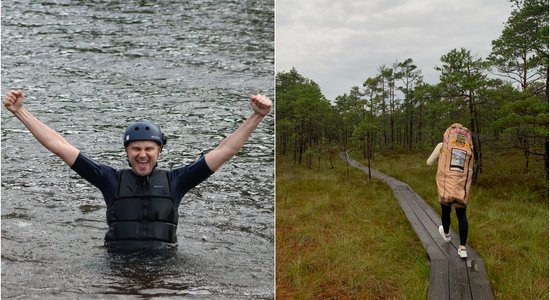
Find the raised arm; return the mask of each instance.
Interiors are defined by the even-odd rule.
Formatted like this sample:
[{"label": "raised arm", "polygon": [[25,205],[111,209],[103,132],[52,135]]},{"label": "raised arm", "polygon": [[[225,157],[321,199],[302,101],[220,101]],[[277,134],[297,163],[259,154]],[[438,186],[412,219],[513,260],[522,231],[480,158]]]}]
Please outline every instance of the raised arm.
[{"label": "raised arm", "polygon": [[225,162],[238,153],[238,152],[251,135],[258,125],[263,119],[272,109],[272,101],[267,97],[263,95],[250,96],[250,104],[253,109],[253,113],[248,117],[246,121],[241,124],[238,129],[224,139],[216,148],[205,155],[205,159],[208,166],[214,172],[218,170]]},{"label": "raised arm", "polygon": [[69,143],[58,133],[43,123],[26,110],[23,105],[24,99],[24,93],[20,90],[12,90],[7,92],[4,98],[4,106],[18,118],[41,144],[50,151],[59,157],[68,165],[72,167],[80,151],[76,147]]}]

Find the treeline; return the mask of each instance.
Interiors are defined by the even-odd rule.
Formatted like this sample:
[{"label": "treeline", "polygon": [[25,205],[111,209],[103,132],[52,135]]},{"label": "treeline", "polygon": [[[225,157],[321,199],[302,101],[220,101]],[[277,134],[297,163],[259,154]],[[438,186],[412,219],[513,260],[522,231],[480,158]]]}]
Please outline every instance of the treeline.
[{"label": "treeline", "polygon": [[440,82],[434,85],[423,82],[422,73],[411,58],[389,65],[382,65],[378,68],[376,76],[367,78],[361,85],[352,87],[349,92],[339,96],[332,102],[325,98],[318,84],[300,74],[293,68],[287,72],[279,72],[276,77],[277,105],[277,152],[281,155],[292,155],[295,162],[300,164],[304,161],[310,165],[325,152],[331,159],[338,150],[355,148],[362,151],[364,157],[370,159],[377,152],[429,150],[441,141],[444,130],[453,122],[459,122],[470,128],[473,134],[476,176],[483,171],[483,148],[520,148],[523,152],[527,169],[533,156],[540,156],[548,172],[548,115],[549,103],[548,0],[512,0],[513,9],[499,38],[492,41],[492,53],[486,58],[477,57],[469,50],[462,48],[453,50],[441,56],[440,65],[435,68],[440,72]]}]

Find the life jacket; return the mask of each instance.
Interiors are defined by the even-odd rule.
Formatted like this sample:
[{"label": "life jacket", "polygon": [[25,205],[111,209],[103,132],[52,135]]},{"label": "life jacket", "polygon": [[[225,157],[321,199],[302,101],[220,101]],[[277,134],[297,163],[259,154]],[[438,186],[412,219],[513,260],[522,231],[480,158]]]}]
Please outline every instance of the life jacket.
[{"label": "life jacket", "polygon": [[466,207],[471,185],[473,173],[473,144],[470,130],[458,123],[454,123],[445,131],[438,163],[438,168],[436,178],[439,200],[440,203],[457,207]]},{"label": "life jacket", "polygon": [[125,249],[150,245],[158,246],[167,243],[176,245],[177,241],[176,231],[178,220],[178,214],[171,190],[167,171],[161,170],[154,170],[149,176],[138,176],[130,169],[120,171],[118,178],[118,184],[113,203],[107,210],[107,221],[109,228],[105,236],[105,245],[116,245]]}]

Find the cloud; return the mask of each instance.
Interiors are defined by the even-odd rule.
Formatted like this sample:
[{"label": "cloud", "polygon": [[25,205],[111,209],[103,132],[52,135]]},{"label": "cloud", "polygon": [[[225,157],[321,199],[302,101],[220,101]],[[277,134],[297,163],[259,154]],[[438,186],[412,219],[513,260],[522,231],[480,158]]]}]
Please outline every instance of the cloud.
[{"label": "cloud", "polygon": [[379,66],[392,64],[410,58],[421,68],[427,82],[436,83],[439,75],[432,69],[439,64],[440,57],[455,48],[463,47],[484,57],[490,53],[491,41],[498,38],[510,13],[510,3],[501,0],[479,1],[474,0],[454,1],[441,0],[355,1],[319,1],[309,0],[301,1],[280,0],[276,1],[276,62],[278,71],[287,71],[293,66],[303,75],[318,83],[329,100],[348,91],[354,85],[360,85],[367,77],[375,75]]}]

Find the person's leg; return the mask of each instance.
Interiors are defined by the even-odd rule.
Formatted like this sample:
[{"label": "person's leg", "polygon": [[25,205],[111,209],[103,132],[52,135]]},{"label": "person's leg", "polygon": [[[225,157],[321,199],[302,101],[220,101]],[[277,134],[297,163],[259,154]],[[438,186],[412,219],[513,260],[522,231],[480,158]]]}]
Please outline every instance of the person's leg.
[{"label": "person's leg", "polygon": [[468,222],[466,214],[466,207],[462,208],[456,208],[456,214],[458,221],[459,226],[460,244],[461,246],[465,246],[467,241],[468,229]]},{"label": "person's leg", "polygon": [[449,231],[451,220],[450,218],[451,214],[452,207],[444,204],[441,204],[441,211],[442,209],[441,218],[442,224],[445,234],[447,234],[450,232]]}]

